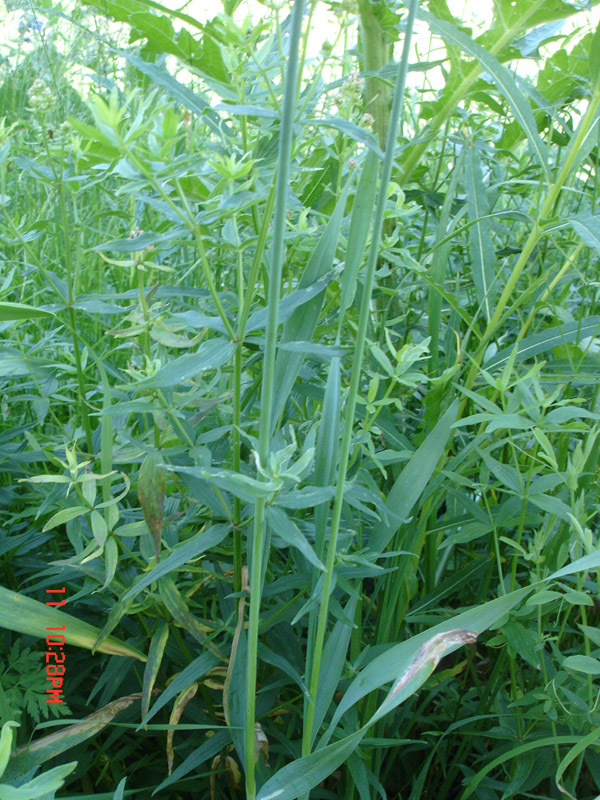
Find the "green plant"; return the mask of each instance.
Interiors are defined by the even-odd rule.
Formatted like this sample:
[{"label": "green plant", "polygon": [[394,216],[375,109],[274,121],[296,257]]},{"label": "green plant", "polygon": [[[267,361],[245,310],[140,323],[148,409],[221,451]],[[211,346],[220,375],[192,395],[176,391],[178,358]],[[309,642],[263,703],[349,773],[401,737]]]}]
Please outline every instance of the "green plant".
[{"label": "green plant", "polygon": [[[18,41],[0,65],[0,93],[9,100],[0,140],[1,247],[0,488],[3,646],[18,669],[0,675],[9,700],[1,715],[22,724],[4,779],[25,783],[42,764],[56,770],[66,756],[78,762],[64,778],[71,796],[326,798],[595,797],[600,790],[596,698],[599,667],[597,543],[598,401],[598,36],[575,3],[497,0],[489,25],[455,17],[446,2],[270,4],[259,23],[231,2],[207,21],[149,0],[91,2],[36,10],[46,38]],[[43,736],[40,703],[18,699],[23,688],[37,685],[35,646],[51,618],[66,626],[68,708],[79,721]],[[310,51],[324,13],[337,21],[337,32],[314,59]],[[45,607],[42,593],[65,585],[65,611]]]}]

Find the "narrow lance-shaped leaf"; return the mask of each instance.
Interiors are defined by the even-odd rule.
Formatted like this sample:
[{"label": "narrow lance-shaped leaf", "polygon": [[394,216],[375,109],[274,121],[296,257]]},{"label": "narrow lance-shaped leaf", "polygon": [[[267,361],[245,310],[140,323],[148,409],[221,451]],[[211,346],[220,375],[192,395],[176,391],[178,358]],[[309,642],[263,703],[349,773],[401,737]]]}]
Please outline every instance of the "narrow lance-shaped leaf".
[{"label": "narrow lance-shaped leaf", "polygon": [[430,629],[394,646],[381,655],[373,659],[353,680],[337,708],[327,731],[319,746],[323,746],[328,741],[343,715],[365,695],[394,679],[400,669],[404,672],[415,658],[422,644],[436,634],[459,628],[475,631],[479,634],[493,626],[532,591],[534,587],[525,587],[471,609],[435,626]]},{"label": "narrow lance-shaped leaf", "polygon": [[386,502],[394,517],[388,521],[382,521],[375,529],[370,538],[369,547],[379,554],[383,551],[401,524],[407,518],[431,477],[450,437],[458,409],[458,401],[454,401],[412,457],[397,479],[389,493]]},{"label": "narrow lance-shaped leaf", "polygon": [[196,619],[184,601],[173,580],[170,576],[164,576],[158,582],[159,592],[160,596],[169,612],[171,613],[175,621],[185,629],[194,638],[202,644],[222,661],[227,660],[216,645],[211,641],[208,638],[204,628]]},{"label": "narrow lance-shaped leaf", "polygon": [[341,282],[340,316],[344,313],[350,305],[355,293],[359,269],[361,265],[372,220],[377,184],[377,179],[379,164],[375,153],[369,152],[364,160],[355,196],[351,219],[346,252],[344,270]]},{"label": "narrow lance-shaped leaf", "polygon": [[157,562],[160,561],[160,548],[164,515],[164,502],[166,487],[166,471],[161,468],[162,458],[159,454],[151,453],[146,456],[141,466],[138,481],[138,495],[144,518],[153,538]]},{"label": "narrow lance-shaped leaf", "polygon": [[469,144],[465,165],[465,184],[471,221],[478,221],[469,229],[469,238],[471,261],[471,267],[478,303],[483,307],[486,320],[491,320],[496,291],[495,253],[492,241],[489,219],[486,218],[490,211],[488,200],[483,182],[480,162],[476,148],[473,144]]},{"label": "narrow lance-shaped leaf", "polygon": [[144,671],[142,704],[141,713],[143,719],[148,712],[151,694],[160,666],[168,638],[169,630],[167,623],[163,622],[159,626],[153,635],[150,645],[146,666]]},{"label": "narrow lance-shaped leaf", "polygon": [[[574,321],[561,326],[553,327],[523,339],[518,343],[515,361],[520,361],[542,353],[548,352],[554,348],[567,343],[577,342],[589,337],[598,335],[600,328],[600,316],[592,316],[582,322]],[[486,371],[499,368],[504,366],[513,353],[515,345],[503,349],[483,364]]]},{"label": "narrow lance-shaped leaf", "polygon": [[[47,627],[59,629],[67,644],[92,649],[100,633],[98,628],[79,619],[33,599],[0,587],[0,626],[11,630],[45,639],[48,634]],[[142,652],[112,636],[108,636],[98,648],[99,652],[136,658],[141,661],[145,661],[146,657]]]},{"label": "narrow lance-shaped leaf", "polygon": [[0,322],[22,320],[54,316],[53,312],[42,309],[29,305],[19,303],[5,302],[0,302]]},{"label": "narrow lance-shaped leaf", "polygon": [[5,777],[9,779],[19,776],[76,746],[98,733],[111,722],[118,713],[127,708],[143,696],[139,693],[121,697],[88,716],[81,722],[66,727],[56,732],[33,741],[29,744],[18,748],[14,756],[10,759],[6,772]]},{"label": "narrow lance-shaped leaf", "polygon": [[600,254],[600,215],[593,215],[588,213],[567,218],[567,220],[585,243],[585,244],[594,249]]},{"label": "narrow lance-shaped leaf", "polygon": [[[193,698],[196,694],[198,689],[198,684],[194,683],[186,689],[181,692],[174,705],[169,720],[169,725],[176,725],[181,717],[186,706]],[[174,729],[169,729],[167,736],[167,742],[166,749],[168,765],[168,774],[171,775],[173,766],[174,756],[173,745]]]}]

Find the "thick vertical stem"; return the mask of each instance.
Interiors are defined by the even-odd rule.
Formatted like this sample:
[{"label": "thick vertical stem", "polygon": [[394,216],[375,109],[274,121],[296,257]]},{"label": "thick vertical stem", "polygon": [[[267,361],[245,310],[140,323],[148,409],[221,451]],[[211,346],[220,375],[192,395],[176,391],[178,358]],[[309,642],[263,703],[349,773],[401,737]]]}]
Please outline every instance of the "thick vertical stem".
[{"label": "thick vertical stem", "polygon": [[[391,47],[385,36],[385,32],[373,10],[370,0],[358,0],[358,6],[362,44],[363,65],[366,72],[377,72],[391,60]],[[366,78],[365,85],[365,98],[368,112],[374,117],[374,130],[379,140],[380,148],[385,148],[389,125],[391,108],[390,93],[390,86],[379,78],[371,75]]]}]

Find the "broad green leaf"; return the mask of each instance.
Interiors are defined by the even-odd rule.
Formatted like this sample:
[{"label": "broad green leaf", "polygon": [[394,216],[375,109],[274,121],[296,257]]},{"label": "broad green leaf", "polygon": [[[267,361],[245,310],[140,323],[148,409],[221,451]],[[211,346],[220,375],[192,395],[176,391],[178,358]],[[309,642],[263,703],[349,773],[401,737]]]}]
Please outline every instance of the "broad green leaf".
[{"label": "broad green leaf", "polygon": [[[59,632],[64,635],[66,644],[92,649],[100,633],[98,628],[53,607],[48,606],[33,599],[0,587],[0,626],[12,630],[44,639],[48,636],[47,627],[65,628]],[[141,661],[146,661],[146,656],[135,648],[109,635],[98,649],[100,652],[117,655],[133,657]]]},{"label": "broad green leaf", "polygon": [[43,531],[45,532],[79,517],[89,512],[89,508],[85,506],[75,506],[73,507],[67,508],[60,511],[53,515],[44,526]]},{"label": "broad green leaf", "polygon": [[53,768],[25,783],[23,783],[16,788],[4,784],[0,784],[0,800],[49,800],[49,798],[54,798],[55,794],[64,784],[64,780],[69,774],[73,772],[77,765],[78,761],[73,761]]},{"label": "broad green leaf", "polygon": [[445,653],[461,644],[474,642],[476,638],[475,631],[451,629],[426,639],[405,669],[396,680],[386,698],[366,724],[358,730],[341,740],[321,748],[307,756],[297,759],[281,769],[263,785],[257,796],[257,800],[296,800],[322,781],[347,759],[360,743],[373,723],[384,716],[417,691],[433,671]]},{"label": "broad green leaf", "polygon": [[273,481],[261,481],[252,477],[232,470],[195,467],[177,467],[169,468],[175,472],[196,477],[227,491],[249,503],[253,503],[259,497],[268,498],[281,488],[281,483]]},{"label": "broad green leaf", "polygon": [[549,581],[581,571],[587,571],[600,569],[600,550],[598,550],[568,564],[543,580]]},{"label": "broad green leaf", "polygon": [[10,757],[14,735],[13,728],[19,727],[18,723],[12,720],[9,720],[3,724],[0,736],[0,778],[3,775]]}]

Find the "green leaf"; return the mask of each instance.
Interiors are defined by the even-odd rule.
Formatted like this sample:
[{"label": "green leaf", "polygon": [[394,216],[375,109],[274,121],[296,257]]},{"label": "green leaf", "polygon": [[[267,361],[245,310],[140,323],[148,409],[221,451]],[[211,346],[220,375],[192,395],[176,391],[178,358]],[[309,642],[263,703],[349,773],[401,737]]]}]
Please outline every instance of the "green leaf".
[{"label": "green leaf", "polygon": [[89,512],[89,508],[85,506],[74,506],[60,511],[53,515],[43,528],[43,533],[60,525],[68,522]]},{"label": "green leaf", "polygon": [[325,567],[316,555],[314,551],[296,524],[287,515],[281,508],[271,506],[267,508],[266,517],[274,533],[282,539],[289,546],[298,549],[313,566],[320,570],[324,571]]},{"label": "green leaf", "polygon": [[588,213],[565,218],[570,223],[573,228],[579,235],[586,245],[596,250],[597,253],[600,253],[600,215],[594,215]]},{"label": "green leaf", "polygon": [[600,79],[600,22],[596,28],[596,29],[590,44],[590,75],[592,86],[599,83]]},{"label": "green leaf", "polygon": [[565,658],[562,663],[562,666],[572,670],[590,675],[600,675],[600,661],[589,656],[581,655],[573,655]]},{"label": "green leaf", "polygon": [[[0,587],[0,627],[41,638],[46,640],[48,627],[61,628],[64,624],[64,630],[59,632],[64,635],[66,644],[92,649],[100,633],[98,628],[53,607],[48,606],[33,599]],[[147,657],[138,650],[110,635],[98,649],[104,653],[132,657],[145,662]]]},{"label": "green leaf", "polygon": [[117,699],[85,718],[81,722],[67,726],[57,732],[33,741],[29,744],[19,748],[11,759],[7,768],[6,777],[10,779],[26,773],[51,759],[80,744],[101,731],[113,720],[115,716],[141,698],[141,694],[137,693]]},{"label": "green leaf", "polygon": [[177,588],[173,579],[169,576],[165,576],[159,579],[158,584],[159,593],[167,609],[172,615],[174,620],[185,629],[188,633],[222,661],[227,660],[213,642],[209,640],[202,626],[196,619],[188,607]]},{"label": "green leaf", "polygon": [[153,376],[141,380],[134,384],[134,389],[165,388],[173,388],[205,371],[215,369],[228,362],[232,357],[236,348],[235,344],[224,339],[212,339],[200,344],[196,353],[180,356],[157,370]]},{"label": "green leaf", "polygon": [[166,487],[166,472],[161,467],[163,460],[161,454],[151,453],[146,455],[140,469],[138,480],[138,496],[144,518],[153,539],[157,562],[160,562],[160,548],[163,525],[164,511],[164,502]]},{"label": "green leaf", "polygon": [[490,212],[490,207],[482,177],[480,160],[474,143],[469,143],[465,166],[465,184],[470,220],[477,223],[469,229],[469,236],[471,260],[471,269],[478,302],[483,308],[485,317],[488,322],[492,317],[497,287],[495,265],[496,258],[491,236],[490,222],[487,216]]},{"label": "green leaf", "polygon": [[7,302],[0,302],[0,322],[16,320],[24,320],[55,316],[53,312],[31,306],[26,304]]},{"label": "green leaf", "polygon": [[360,127],[351,121],[338,117],[320,119],[312,118],[305,118],[300,121],[304,124],[317,127],[322,126],[334,128],[355,141],[365,145],[376,157],[383,160],[383,153],[377,142],[376,137],[370,132]]},{"label": "green leaf", "polygon": [[147,661],[144,672],[143,683],[142,705],[141,708],[142,719],[147,715],[149,707],[151,695],[160,666],[169,635],[169,628],[166,622],[161,622],[154,633],[151,640]]},{"label": "green leaf", "polygon": [[525,587],[471,609],[453,617],[401,643],[390,647],[386,652],[372,660],[351,683],[335,712],[324,740],[327,742],[343,715],[364,696],[390,682],[414,660],[422,644],[436,634],[457,628],[473,630],[479,633],[493,627],[533,589]]},{"label": "green leaf", "polygon": [[170,682],[168,686],[157,699],[152,708],[144,717],[137,730],[141,730],[155,715],[160,710],[183,690],[204,675],[219,663],[219,659],[211,653],[208,652],[203,654],[194,660],[180,673]]},{"label": "green leaf", "polygon": [[586,571],[598,569],[600,568],[600,550],[596,551],[568,564],[543,580],[548,581],[557,579],[566,575],[573,574],[580,571]]},{"label": "green leaf", "polygon": [[3,724],[0,736],[0,778],[4,773],[11,754],[12,747],[14,736],[13,728],[19,727],[18,723],[12,720],[9,720]]},{"label": "green leaf", "polygon": [[[581,322],[577,321],[547,329],[539,333],[525,338],[518,342],[518,348],[516,360],[520,361],[551,350],[566,343],[578,342],[588,337],[597,335],[600,328],[600,316],[591,316]],[[500,351],[484,364],[486,370],[496,369],[505,365],[512,354],[515,344]]]},{"label": "green leaf", "polygon": [[257,800],[294,800],[308,792],[329,775],[350,756],[360,743],[373,723],[384,716],[417,691],[433,671],[441,658],[450,648],[454,649],[457,645],[475,641],[476,636],[474,631],[452,629],[438,634],[432,637],[427,637],[404,671],[397,678],[386,698],[366,724],[358,730],[341,740],[321,748],[307,756],[298,759],[282,768],[263,785],[257,796]]},{"label": "green leaf", "polygon": [[362,263],[375,205],[378,172],[379,166],[377,157],[371,150],[364,159],[354,200],[346,250],[344,269],[341,281],[341,290],[340,313],[345,313],[352,301],[355,293],[359,270]]},{"label": "green leaf", "polygon": [[369,548],[378,553],[383,552],[402,523],[406,521],[430,479],[452,433],[452,427],[456,419],[459,404],[456,399],[447,410],[408,462],[396,480],[386,499],[387,506],[393,516],[389,521],[382,520],[375,528],[369,540]]},{"label": "green leaf", "polygon": [[190,539],[174,548],[170,555],[151,570],[142,576],[138,582],[125,592],[119,603],[133,598],[149,585],[196,558],[203,553],[219,545],[231,530],[231,526],[225,523],[212,526],[206,530],[201,531]]},{"label": "green leaf", "polygon": [[0,800],[47,800],[54,798],[55,792],[59,790],[64,784],[64,779],[73,772],[77,765],[78,761],[75,761],[60,765],[15,788],[8,786],[5,784],[0,784]]},{"label": "green leaf", "polygon": [[[344,211],[350,186],[349,181],[343,191],[332,215],[303,272],[299,282],[298,289],[307,289],[331,270],[333,264]],[[280,349],[277,354],[275,367],[276,385],[273,395],[272,425],[275,425],[289,395],[301,367],[304,356],[300,353],[290,353]],[[294,311],[285,324],[280,342],[303,341],[311,341],[320,315],[324,296],[324,291],[317,295],[309,302]]]}]

